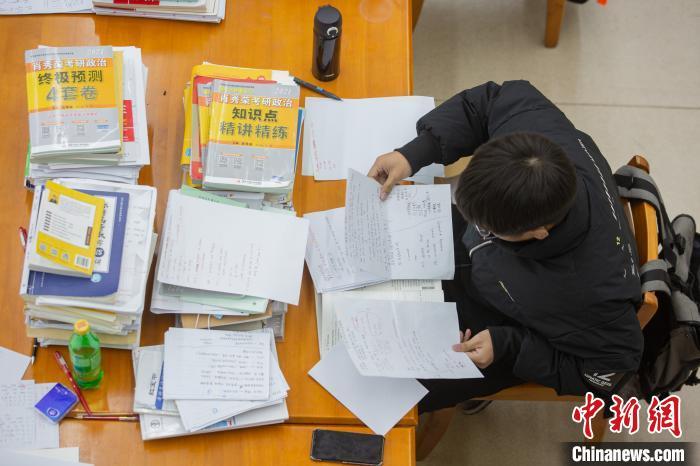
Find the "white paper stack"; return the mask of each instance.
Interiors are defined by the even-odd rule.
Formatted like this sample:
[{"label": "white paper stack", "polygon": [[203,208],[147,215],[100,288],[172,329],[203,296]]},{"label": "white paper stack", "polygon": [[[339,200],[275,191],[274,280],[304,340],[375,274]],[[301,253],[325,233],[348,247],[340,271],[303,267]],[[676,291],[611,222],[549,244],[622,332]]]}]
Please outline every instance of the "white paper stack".
[{"label": "white paper stack", "polygon": [[248,332],[234,332],[172,328],[165,334],[165,345],[140,348],[133,358],[136,381],[134,411],[140,413],[142,438],[146,440],[279,423],[287,419],[286,397],[289,387],[279,367],[274,340],[271,329]]},{"label": "white paper stack", "polygon": [[42,184],[48,179],[59,178],[83,178],[136,184],[142,166],[150,165],[150,160],[147,129],[145,96],[147,77],[147,70],[142,61],[140,49],[135,47],[113,47],[114,52],[123,52],[123,88],[122,92],[123,108],[122,147],[117,157],[108,157],[103,154],[84,153],[80,154],[68,154],[58,157],[52,157],[50,161],[36,159],[28,152],[25,173],[25,184],[30,187]]},{"label": "white paper stack", "polygon": [[95,14],[104,15],[138,17],[173,20],[178,20],[213,23],[219,23],[224,19],[226,11],[226,0],[130,0],[126,1],[114,0],[93,0]]},{"label": "white paper stack", "polygon": [[[86,319],[100,339],[102,346],[127,349],[138,347],[148,277],[156,241],[153,231],[156,205],[156,189],[150,186],[132,185],[94,180],[72,179],[58,179],[54,181],[70,188],[105,197],[128,198],[128,208],[119,210],[114,203],[112,210],[106,210],[101,233],[101,263],[95,269],[91,277],[68,277],[30,270],[28,259],[35,247],[36,219],[43,190],[40,186],[35,190],[28,234],[27,249],[20,288],[20,295],[24,300],[28,336],[38,338],[41,345],[66,344],[72,333],[73,324],[80,319]],[[122,244],[115,241],[121,233]],[[117,227],[121,221],[123,225],[120,233]]]},{"label": "white paper stack", "polygon": [[218,320],[247,324],[244,329],[250,329],[257,316],[268,313],[261,326],[273,328],[278,339],[284,336],[284,317],[288,304],[298,304],[308,228],[308,222],[295,216],[293,211],[273,207],[263,198],[241,202],[242,198],[228,198],[184,186],[181,190],[170,192],[151,303],[151,311],[157,314],[168,313],[182,315],[180,321],[185,328],[218,328]]},{"label": "white paper stack", "polygon": [[[349,168],[367,174],[378,155],[394,151],[416,137],[416,121],[435,107],[434,99],[430,97],[409,96],[379,98],[334,100],[323,98],[307,97],[305,101],[306,111],[304,131],[302,175],[313,176],[317,180],[336,180],[345,179]],[[409,179],[418,182],[430,184],[435,176],[444,176],[444,169],[442,165],[433,164],[422,169]]]}]

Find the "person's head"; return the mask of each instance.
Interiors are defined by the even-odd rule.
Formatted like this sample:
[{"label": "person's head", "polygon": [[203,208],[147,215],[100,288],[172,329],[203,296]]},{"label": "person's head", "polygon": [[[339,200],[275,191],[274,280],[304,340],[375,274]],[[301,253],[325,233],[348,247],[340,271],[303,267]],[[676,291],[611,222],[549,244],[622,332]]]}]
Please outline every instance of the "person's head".
[{"label": "person's head", "polygon": [[532,133],[515,133],[490,140],[478,148],[469,164],[460,177],[455,196],[456,206],[466,220],[475,224],[483,235],[487,231],[506,241],[521,241],[546,238],[550,229],[564,218],[572,205],[576,194],[576,178],[575,169],[562,148],[543,136]]}]

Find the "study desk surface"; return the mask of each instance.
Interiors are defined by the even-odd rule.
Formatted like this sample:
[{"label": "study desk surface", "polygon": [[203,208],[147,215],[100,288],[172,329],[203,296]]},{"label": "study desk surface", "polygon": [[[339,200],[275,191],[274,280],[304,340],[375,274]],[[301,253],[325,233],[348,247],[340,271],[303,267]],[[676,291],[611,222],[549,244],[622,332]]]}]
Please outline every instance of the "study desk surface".
[{"label": "study desk surface", "polygon": [[[144,63],[148,67],[147,110],[151,166],[142,169],[140,183],[158,187],[157,232],[161,229],[168,190],[178,187],[181,173],[178,161],[182,143],[183,123],[182,91],[193,65],[206,61],[237,66],[282,69],[311,81],[312,27],[315,9],[327,1],[267,0],[228,0],[226,20],[220,25],[88,15],[48,15],[17,17],[0,17],[0,140],[2,144],[0,188],[0,307],[3,328],[0,334],[0,345],[28,354],[32,342],[26,337],[21,302],[18,293],[23,255],[17,237],[18,226],[27,226],[32,196],[21,186],[28,135],[23,58],[24,51],[40,45],[134,45],[142,49]],[[410,1],[406,0],[337,0],[333,3],[343,14],[341,73],[337,80],[321,85],[344,99],[411,94],[412,82]],[[356,424],[358,420],[308,376],[307,372],[319,359],[313,290],[309,275],[305,272],[300,305],[289,309],[285,341],[278,345],[281,365],[291,387],[288,402],[291,423]],[[129,410],[134,396],[130,352],[106,350],[104,357],[105,380],[101,389],[85,394],[94,410]],[[301,213],[338,207],[344,204],[344,182],[316,182],[311,178],[298,175],[295,186],[295,206]],[[50,354],[57,348],[42,349],[37,354],[37,363],[26,375],[40,381],[65,381]],[[163,342],[163,333],[173,322],[172,316],[156,316],[146,311],[143,318],[142,346]],[[61,431],[96,434],[126,427],[106,424],[80,424],[73,421]],[[414,425],[418,418],[414,410],[401,421],[405,425]],[[137,438],[138,428],[134,425],[127,435]],[[313,95],[302,88],[302,97]],[[227,434],[214,434],[220,439]]]}]

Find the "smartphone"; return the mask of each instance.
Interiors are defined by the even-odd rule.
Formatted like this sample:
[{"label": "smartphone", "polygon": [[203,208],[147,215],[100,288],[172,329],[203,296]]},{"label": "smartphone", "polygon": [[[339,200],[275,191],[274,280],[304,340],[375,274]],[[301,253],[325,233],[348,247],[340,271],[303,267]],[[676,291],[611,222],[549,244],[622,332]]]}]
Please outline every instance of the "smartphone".
[{"label": "smartphone", "polygon": [[350,464],[377,466],[383,464],[384,436],[367,434],[315,429],[312,436],[311,459],[317,461],[329,461]]}]

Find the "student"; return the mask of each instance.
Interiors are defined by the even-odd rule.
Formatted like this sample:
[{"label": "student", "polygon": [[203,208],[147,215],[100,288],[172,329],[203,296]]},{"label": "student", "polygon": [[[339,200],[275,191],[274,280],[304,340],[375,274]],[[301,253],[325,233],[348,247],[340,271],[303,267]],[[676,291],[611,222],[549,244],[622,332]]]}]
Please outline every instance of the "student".
[{"label": "student", "polygon": [[601,396],[610,395],[626,373],[637,371],[644,341],[635,311],[642,297],[638,273],[636,250],[609,166],[591,138],[575,128],[562,112],[527,81],[511,81],[500,85],[490,82],[456,95],[421,118],[417,125],[418,137],[396,151],[378,157],[368,174],[382,184],[381,196],[385,199],[394,184],[432,163],[450,164],[464,156],[474,156],[460,177],[455,194],[456,211],[453,215],[456,267],[455,279],[444,284],[447,299],[456,302],[464,338],[453,350],[465,352],[483,372],[484,379],[444,380],[422,380],[430,392],[418,405],[421,412],[445,408],[525,382],[534,382],[554,388],[559,394],[581,395],[590,390]]}]

